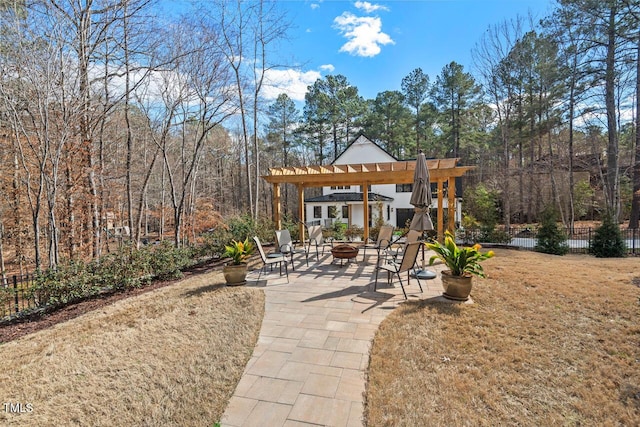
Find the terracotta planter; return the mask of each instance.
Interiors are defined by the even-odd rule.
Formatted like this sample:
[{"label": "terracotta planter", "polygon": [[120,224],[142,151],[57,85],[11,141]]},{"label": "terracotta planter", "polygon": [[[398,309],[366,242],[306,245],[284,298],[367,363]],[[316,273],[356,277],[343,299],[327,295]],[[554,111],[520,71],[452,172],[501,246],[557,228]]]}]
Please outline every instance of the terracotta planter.
[{"label": "terracotta planter", "polygon": [[443,289],[444,289],[443,296],[448,299],[459,301],[468,301],[470,293],[472,289],[472,276],[455,276],[451,275],[449,269],[441,273]]},{"label": "terracotta planter", "polygon": [[227,284],[231,286],[235,286],[242,285],[246,284],[247,264],[243,263],[244,264],[233,265],[235,264],[228,264],[223,267],[223,273]]}]

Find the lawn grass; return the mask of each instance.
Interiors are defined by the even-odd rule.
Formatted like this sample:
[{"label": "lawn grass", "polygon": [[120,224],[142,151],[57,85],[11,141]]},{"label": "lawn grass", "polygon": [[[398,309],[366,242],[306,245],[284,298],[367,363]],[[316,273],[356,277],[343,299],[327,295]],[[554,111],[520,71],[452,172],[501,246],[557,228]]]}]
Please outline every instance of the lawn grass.
[{"label": "lawn grass", "polygon": [[[484,263],[488,278],[475,280],[472,305],[414,302],[404,303],[382,323],[372,346],[365,405],[366,426],[536,425],[640,425],[640,258],[602,260],[587,256],[559,257],[528,252],[497,250],[497,256]],[[32,411],[22,414],[10,414],[0,408],[0,425],[89,425],[210,426],[219,420],[255,346],[264,312],[264,294],[257,288],[224,286],[220,272],[194,276],[170,286],[118,302],[46,330],[0,345],[0,402],[31,404]]]},{"label": "lawn grass", "polygon": [[[225,287],[221,272],[214,272],[191,277],[176,284],[110,305],[72,320],[10,342],[0,345],[0,403],[22,403],[24,414],[9,413],[0,406],[0,425],[32,426],[57,425],[85,425],[210,426],[219,421],[256,343],[264,311],[264,295],[260,290],[243,287]],[[26,411],[28,403],[33,410]]]},{"label": "lawn grass", "polygon": [[526,426],[557,425],[640,425],[640,258],[604,259],[573,255],[562,257],[528,252],[498,250],[496,257],[484,263],[488,279],[474,279],[473,305],[439,303],[430,301],[406,303],[393,312],[382,324],[374,340],[368,374],[365,412],[366,426],[382,426],[521,425]]}]

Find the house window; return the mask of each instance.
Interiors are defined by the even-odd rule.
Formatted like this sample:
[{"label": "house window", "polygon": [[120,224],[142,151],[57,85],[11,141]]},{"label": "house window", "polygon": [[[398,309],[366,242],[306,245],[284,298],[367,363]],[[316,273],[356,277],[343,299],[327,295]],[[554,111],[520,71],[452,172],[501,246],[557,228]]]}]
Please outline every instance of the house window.
[{"label": "house window", "polygon": [[399,193],[408,193],[412,192],[412,183],[407,183],[409,184],[396,184],[396,192]]},{"label": "house window", "polygon": [[[371,185],[367,185],[367,191],[370,192],[371,192]],[[359,191],[362,192],[363,192],[363,186],[359,186]]]},{"label": "house window", "polygon": [[330,189],[333,190],[349,190],[350,188],[350,186],[331,186]]},{"label": "house window", "polygon": [[336,218],[337,216],[337,207],[335,206],[329,206],[328,209],[328,217],[331,218]]},{"label": "house window", "polygon": [[322,218],[322,206],[314,206],[313,208],[314,218],[319,219],[317,218]]},{"label": "house window", "polygon": [[349,218],[349,207],[348,205],[344,205],[343,207],[342,205],[342,218],[347,219]]}]

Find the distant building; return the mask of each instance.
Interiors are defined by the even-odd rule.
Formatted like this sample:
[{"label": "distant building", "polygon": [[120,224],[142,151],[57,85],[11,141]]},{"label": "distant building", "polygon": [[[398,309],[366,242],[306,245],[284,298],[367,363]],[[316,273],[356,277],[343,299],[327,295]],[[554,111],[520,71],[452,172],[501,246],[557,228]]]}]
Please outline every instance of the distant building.
[{"label": "distant building", "polygon": [[[361,186],[353,185],[349,186],[323,187],[321,196],[305,198],[305,217],[307,222],[319,221],[325,227],[336,221],[340,221],[349,225],[363,226],[364,211],[363,202],[363,192]],[[368,189],[369,213],[369,226],[373,226],[380,215],[384,222],[399,227],[405,227],[413,216],[414,208],[409,202],[412,190],[412,184],[382,184],[378,185],[370,185]],[[332,164],[337,165],[372,163],[385,163],[399,161],[378,145],[361,134],[340,154]],[[455,221],[459,224],[461,217],[461,199],[460,180],[456,178],[456,204]],[[431,209],[434,225],[437,212],[437,205],[436,186],[434,182],[431,187],[433,195]],[[448,201],[445,196],[443,208],[448,209]]]}]

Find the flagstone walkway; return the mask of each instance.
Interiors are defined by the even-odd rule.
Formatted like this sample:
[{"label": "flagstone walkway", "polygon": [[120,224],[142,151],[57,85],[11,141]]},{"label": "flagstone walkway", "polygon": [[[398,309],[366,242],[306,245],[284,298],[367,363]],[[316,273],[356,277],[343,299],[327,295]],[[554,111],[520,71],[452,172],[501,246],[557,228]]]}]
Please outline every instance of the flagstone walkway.
[{"label": "flagstone walkway", "polygon": [[[257,345],[221,421],[222,426],[288,426],[311,425],[334,426],[362,426],[366,371],[371,343],[379,324],[399,304],[405,301],[399,283],[388,287],[384,271],[379,276],[377,292],[373,292],[374,266],[375,256],[367,257],[367,263],[363,263],[361,254],[355,263],[348,263],[341,267],[338,261],[333,264],[331,254],[326,253],[319,261],[310,256],[308,268],[303,257],[295,259],[295,273],[289,267],[289,283],[279,275],[277,269],[263,276],[257,284],[258,270],[248,274],[249,285],[263,287],[266,297],[265,314]],[[420,293],[416,279],[406,286],[406,273],[403,277],[409,300],[425,299],[439,296],[442,291],[440,279],[421,281],[424,292]]]}]

